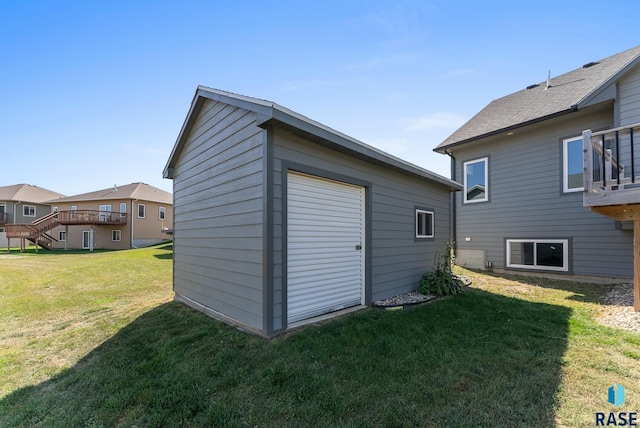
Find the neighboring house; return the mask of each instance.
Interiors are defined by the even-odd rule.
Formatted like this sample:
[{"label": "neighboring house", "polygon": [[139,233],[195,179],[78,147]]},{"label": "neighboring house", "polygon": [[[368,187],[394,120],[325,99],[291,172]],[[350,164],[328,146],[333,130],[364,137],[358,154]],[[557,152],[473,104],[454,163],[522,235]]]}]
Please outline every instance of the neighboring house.
[{"label": "neighboring house", "polygon": [[28,184],[18,184],[7,186],[0,186],[0,247],[7,247],[6,230],[6,226],[12,224],[19,224],[30,223],[39,218],[51,212],[51,201],[65,196],[64,195],[47,189]]},{"label": "neighboring house", "polygon": [[54,220],[57,224],[47,232],[55,241],[53,247],[71,249],[127,249],[147,246],[170,240],[171,236],[166,232],[171,230],[173,214],[171,194],[167,192],[144,183],[133,183],[127,185],[71,196],[52,201],[52,210],[58,212]]},{"label": "neighboring house", "polygon": [[164,177],[173,179],[175,212],[174,227],[174,284],[175,298],[216,318],[263,336],[270,336],[316,319],[323,315],[331,316],[369,304],[377,300],[417,289],[422,274],[431,269],[436,255],[444,251],[449,238],[450,192],[460,190],[459,184],[382,152],[274,103],[199,86],[164,172]]},{"label": "neighboring house", "polygon": [[[582,134],[584,130],[597,131],[640,122],[640,46],[604,59],[588,63],[577,69],[493,101],[437,147],[435,151],[452,156],[454,179],[464,184],[464,192],[455,199],[455,229],[456,261],[459,265],[482,269],[490,267],[518,271],[581,275],[593,277],[633,278],[633,225],[602,216],[583,207],[583,149]],[[607,140],[604,144],[605,152],[613,147],[615,157],[622,163],[622,153],[619,157],[613,143]]]}]

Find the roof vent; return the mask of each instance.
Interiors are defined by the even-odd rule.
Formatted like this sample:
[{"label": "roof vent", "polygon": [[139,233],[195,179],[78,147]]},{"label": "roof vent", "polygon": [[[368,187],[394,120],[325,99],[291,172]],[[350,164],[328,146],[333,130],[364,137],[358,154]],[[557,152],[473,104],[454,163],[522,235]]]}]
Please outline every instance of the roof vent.
[{"label": "roof vent", "polygon": [[599,64],[599,62],[590,62],[586,64],[584,64],[582,68],[589,68],[595,65]]},{"label": "roof vent", "polygon": [[529,90],[539,86],[539,84],[534,84],[527,86],[526,89]]}]

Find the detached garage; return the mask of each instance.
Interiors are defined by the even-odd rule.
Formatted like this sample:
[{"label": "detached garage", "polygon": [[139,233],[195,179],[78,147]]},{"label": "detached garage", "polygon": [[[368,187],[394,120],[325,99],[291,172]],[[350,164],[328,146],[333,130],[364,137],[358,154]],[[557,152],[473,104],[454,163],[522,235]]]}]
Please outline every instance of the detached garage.
[{"label": "detached garage", "polygon": [[173,179],[174,211],[174,298],[216,318],[258,334],[269,337],[291,328],[368,305],[374,301],[417,289],[422,274],[431,268],[436,253],[443,251],[449,238],[450,210],[450,192],[460,190],[460,184],[391,156],[274,103],[199,86],[164,172],[164,177]]}]

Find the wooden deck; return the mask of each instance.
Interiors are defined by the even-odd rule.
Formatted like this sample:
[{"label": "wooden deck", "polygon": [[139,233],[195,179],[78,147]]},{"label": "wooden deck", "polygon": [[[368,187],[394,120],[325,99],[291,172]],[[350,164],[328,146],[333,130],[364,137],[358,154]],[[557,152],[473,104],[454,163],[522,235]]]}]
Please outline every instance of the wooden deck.
[{"label": "wooden deck", "polygon": [[593,133],[588,130],[583,132],[583,183],[584,187],[583,200],[583,206],[588,207],[593,211],[620,221],[634,220],[640,220],[640,158],[640,141],[640,123]]},{"label": "wooden deck", "polygon": [[7,224],[5,227],[7,238],[24,238],[33,240],[44,234],[54,228],[61,225],[65,226],[70,225],[122,225],[127,223],[128,217],[126,213],[112,212],[93,210],[74,210],[70,211],[57,211],[44,216],[30,224]]},{"label": "wooden deck", "polygon": [[60,225],[119,225],[126,224],[128,218],[126,213],[100,211],[96,210],[77,210],[73,211],[59,211],[57,220]]}]

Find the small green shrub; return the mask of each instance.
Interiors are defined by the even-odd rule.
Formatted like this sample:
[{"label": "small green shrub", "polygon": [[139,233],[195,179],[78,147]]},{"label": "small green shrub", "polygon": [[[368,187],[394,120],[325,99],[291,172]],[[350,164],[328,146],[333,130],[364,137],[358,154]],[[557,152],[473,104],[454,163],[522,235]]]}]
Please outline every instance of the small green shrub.
[{"label": "small green shrub", "polygon": [[419,293],[427,295],[440,295],[440,296],[457,294],[463,292],[465,287],[464,283],[452,272],[451,265],[451,249],[449,246],[444,255],[437,254],[435,258],[434,266],[431,272],[424,273],[420,282]]}]

